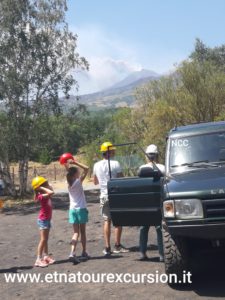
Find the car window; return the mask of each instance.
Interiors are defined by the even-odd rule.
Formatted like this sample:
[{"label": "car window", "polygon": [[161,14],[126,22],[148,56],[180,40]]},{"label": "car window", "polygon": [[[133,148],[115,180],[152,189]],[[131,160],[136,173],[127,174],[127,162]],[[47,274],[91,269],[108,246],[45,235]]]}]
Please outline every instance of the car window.
[{"label": "car window", "polygon": [[175,171],[179,168],[186,168],[190,167],[189,164],[204,162],[207,163],[214,162],[218,162],[225,161],[225,132],[217,133],[212,133],[180,138],[171,138],[169,146],[169,167],[171,172]]},{"label": "car window", "polygon": [[110,163],[110,161],[118,161],[120,164],[122,172],[124,177],[133,177],[138,176],[138,173],[140,166],[146,164],[146,158],[144,153],[138,145],[134,143],[129,144],[117,145],[116,144],[116,149],[115,156],[109,160],[110,165],[111,167],[113,166],[113,162]]}]

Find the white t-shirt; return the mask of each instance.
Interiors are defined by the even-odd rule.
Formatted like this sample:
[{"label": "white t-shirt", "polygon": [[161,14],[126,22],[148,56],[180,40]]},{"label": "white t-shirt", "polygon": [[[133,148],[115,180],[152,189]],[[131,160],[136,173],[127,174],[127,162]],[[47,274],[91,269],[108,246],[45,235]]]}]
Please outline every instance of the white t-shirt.
[{"label": "white t-shirt", "polygon": [[[93,173],[96,177],[97,176],[99,182],[101,194],[100,196],[108,196],[107,183],[110,179],[109,168],[108,164],[108,160],[104,159],[96,163],[95,164],[94,166]],[[119,173],[121,173],[122,172],[121,167],[119,162],[114,160],[110,160],[111,176],[113,178],[117,178]]]},{"label": "white t-shirt", "polygon": [[80,180],[81,179],[76,179],[73,184],[73,185],[68,188],[69,192],[70,205],[70,209],[85,208],[86,208],[86,200],[82,184]]},{"label": "white t-shirt", "polygon": [[[156,163],[156,165],[159,169],[164,176],[165,174],[165,166],[161,164]],[[144,165],[140,166],[140,168],[150,167],[153,168],[153,165],[150,161],[149,163]]]}]

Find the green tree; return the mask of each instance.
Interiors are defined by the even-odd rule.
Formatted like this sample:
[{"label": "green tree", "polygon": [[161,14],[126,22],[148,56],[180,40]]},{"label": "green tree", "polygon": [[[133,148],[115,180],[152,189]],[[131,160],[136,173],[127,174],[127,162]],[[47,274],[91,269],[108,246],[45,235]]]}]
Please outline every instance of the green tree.
[{"label": "green tree", "polygon": [[191,53],[190,58],[195,61],[202,63],[203,62],[210,62],[214,64],[218,69],[225,71],[225,44],[222,45],[217,47],[211,48],[204,44],[200,39],[196,39],[195,48],[193,52]]},{"label": "green tree", "polygon": [[136,95],[136,107],[131,110],[130,115],[125,122],[119,118],[117,124],[122,124],[123,132],[126,136],[135,138],[143,146],[151,143],[155,143],[159,145],[162,153],[164,153],[165,145],[165,138],[168,131],[173,127],[198,122],[205,122],[218,120],[225,117],[225,75],[222,69],[218,68],[212,60],[205,60],[201,61],[197,60],[187,60],[182,63],[172,75],[149,83],[137,90]]},{"label": "green tree", "polygon": [[[5,145],[5,150],[19,163],[20,195],[26,193],[28,163],[32,147],[36,142],[34,133],[41,118],[61,112],[58,104],[59,96],[64,94],[68,99],[70,90],[73,85],[77,86],[77,82],[71,74],[71,70],[75,68],[88,68],[87,61],[76,52],[77,42],[77,36],[70,32],[67,24],[65,20],[66,4],[66,0],[24,0],[20,1],[8,0],[2,0],[0,3],[0,99],[5,106],[8,118],[6,124],[8,135],[11,137],[4,139],[0,142]],[[6,170],[8,167],[8,161],[5,153],[0,159],[3,163]]]}]

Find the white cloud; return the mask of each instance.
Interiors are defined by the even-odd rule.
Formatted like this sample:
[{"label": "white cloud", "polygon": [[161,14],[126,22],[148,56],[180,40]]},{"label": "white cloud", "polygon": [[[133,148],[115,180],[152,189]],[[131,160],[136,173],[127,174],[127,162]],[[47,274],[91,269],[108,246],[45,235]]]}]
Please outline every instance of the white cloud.
[{"label": "white cloud", "polygon": [[90,69],[89,72],[76,72],[76,78],[78,81],[80,86],[79,93],[83,94],[95,92],[108,88],[117,82],[123,79],[132,72],[137,71],[142,69],[142,66],[136,62],[135,54],[135,50],[133,46],[120,40],[115,36],[108,36],[108,34],[101,29],[95,26],[86,26],[82,28],[74,28],[73,31],[78,34],[78,52],[87,59],[90,65]]}]

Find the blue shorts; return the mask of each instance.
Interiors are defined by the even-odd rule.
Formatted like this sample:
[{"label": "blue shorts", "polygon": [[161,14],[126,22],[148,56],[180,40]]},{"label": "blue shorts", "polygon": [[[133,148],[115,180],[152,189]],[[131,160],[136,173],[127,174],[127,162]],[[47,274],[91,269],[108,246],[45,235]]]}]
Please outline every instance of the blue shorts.
[{"label": "blue shorts", "polygon": [[37,222],[38,226],[40,230],[49,229],[51,228],[51,221],[49,220],[42,220],[38,219]]},{"label": "blue shorts", "polygon": [[69,212],[69,223],[72,224],[84,224],[88,222],[88,210],[85,208],[79,208],[77,209],[70,209]]}]

